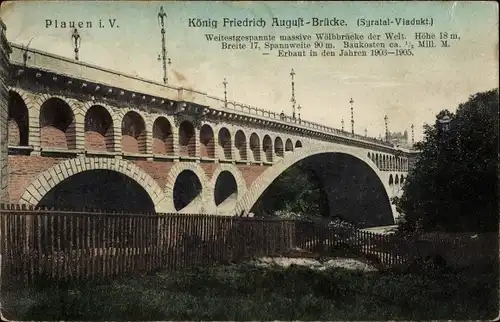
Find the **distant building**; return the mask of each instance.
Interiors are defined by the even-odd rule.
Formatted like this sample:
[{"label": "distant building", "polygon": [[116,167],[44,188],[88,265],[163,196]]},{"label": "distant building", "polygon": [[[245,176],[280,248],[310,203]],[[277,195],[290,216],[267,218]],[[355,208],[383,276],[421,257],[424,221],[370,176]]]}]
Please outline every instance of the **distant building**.
[{"label": "distant building", "polygon": [[409,141],[408,132],[406,129],[403,133],[399,132],[395,132],[389,133],[389,136],[388,141],[392,143],[396,146],[398,146],[404,148],[411,148],[411,142]]}]

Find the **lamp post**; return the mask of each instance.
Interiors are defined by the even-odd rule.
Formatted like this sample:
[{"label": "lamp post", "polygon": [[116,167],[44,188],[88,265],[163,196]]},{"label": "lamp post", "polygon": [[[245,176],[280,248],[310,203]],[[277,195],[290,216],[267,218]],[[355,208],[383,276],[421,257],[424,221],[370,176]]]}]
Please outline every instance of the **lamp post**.
[{"label": "lamp post", "polygon": [[32,41],[35,37],[32,37],[29,41],[27,45],[25,47],[23,53],[23,64],[25,65],[27,64],[27,60],[32,58],[31,57],[28,53],[29,47]]},{"label": "lamp post", "polygon": [[224,105],[226,109],[227,107],[227,85],[228,83],[225,77],[223,82],[224,88]]},{"label": "lamp post", "polygon": [[302,108],[300,104],[299,104],[297,108],[298,110],[298,116],[299,124],[301,121],[301,116],[300,112],[301,108]]},{"label": "lamp post", "polygon": [[78,57],[79,50],[81,43],[81,38],[79,34],[77,29],[75,28],[73,31],[71,38],[73,42],[75,56],[75,60],[79,60],[79,55]]},{"label": "lamp post", "polygon": [[367,137],[367,129],[365,127],[365,137]]},{"label": "lamp post", "polygon": [[341,122],[341,128],[343,132],[344,130],[344,119],[342,119]]},{"label": "lamp post", "polygon": [[292,96],[291,95],[292,109],[292,117],[295,121],[296,116],[295,115],[295,105],[296,103],[294,89],[294,77],[295,73],[293,69],[293,67],[290,74],[291,78]]},{"label": "lamp post", "polygon": [[351,107],[351,132],[354,136],[354,125],[353,108],[353,104],[354,102],[352,98],[351,98],[349,102]]},{"label": "lamp post", "polygon": [[[162,59],[163,65],[163,83],[166,84],[168,83],[167,70],[167,64],[170,66],[171,62],[170,58],[167,58],[166,46],[165,33],[166,33],[165,28],[167,15],[164,11],[163,6],[160,6],[160,9],[157,17],[158,21],[158,24],[161,30],[162,46],[161,61]],[[160,55],[158,55],[158,60],[160,60]]]},{"label": "lamp post", "polygon": [[388,123],[388,117],[386,114],[384,118],[385,124],[385,134],[386,140],[388,143],[389,139]]}]

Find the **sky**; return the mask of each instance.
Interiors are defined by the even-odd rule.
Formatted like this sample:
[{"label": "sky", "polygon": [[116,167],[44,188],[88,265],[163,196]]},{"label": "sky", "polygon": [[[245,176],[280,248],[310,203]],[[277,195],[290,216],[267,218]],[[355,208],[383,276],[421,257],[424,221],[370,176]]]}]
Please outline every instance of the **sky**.
[{"label": "sky", "polygon": [[[223,79],[227,79],[228,99],[273,111],[291,114],[291,68],[295,70],[295,95],[297,103],[302,106],[301,115],[303,119],[339,128],[344,118],[346,130],[350,130],[350,97],[354,100],[355,133],[363,134],[366,128],[369,136],[377,137],[385,132],[384,118],[387,114],[390,132],[410,130],[411,123],[415,125],[415,141],[421,140],[423,123],[432,123],[435,116],[442,109],[454,110],[472,94],[498,87],[498,4],[494,2],[277,2],[270,3],[245,1],[236,2],[125,1],[18,1],[2,3],[0,15],[7,27],[6,35],[10,42],[26,45],[31,39],[30,47],[70,58],[74,56],[70,28],[55,28],[56,21],[92,21],[92,28],[80,28],[81,42],[80,61],[161,82],[163,74],[161,62],[156,59],[161,52],[161,36],[157,16],[161,4],[167,14],[166,29],[167,55],[172,61],[169,70],[169,84],[198,90],[220,98],[224,96]],[[222,50],[219,42],[207,42],[205,34],[210,33],[226,35],[289,35],[298,34],[313,35],[317,32],[350,33],[380,33],[400,31],[404,33],[411,42],[414,32],[455,33],[461,38],[447,48],[416,48],[412,57],[278,57],[276,50],[267,55],[249,50]],[[314,27],[308,25],[298,28],[271,27],[272,17],[283,19],[336,17],[347,22],[345,27]],[[359,18],[380,19],[397,17],[410,18],[432,18],[433,26],[393,26],[357,27],[356,22]],[[222,27],[223,17],[242,19],[263,18],[267,23],[266,28]],[[219,21],[218,29],[189,27],[190,18],[210,19]],[[115,28],[109,28],[109,19],[116,19]],[[99,28],[99,19],[105,24],[106,28]],[[51,20],[53,24],[47,28],[47,20]]]}]

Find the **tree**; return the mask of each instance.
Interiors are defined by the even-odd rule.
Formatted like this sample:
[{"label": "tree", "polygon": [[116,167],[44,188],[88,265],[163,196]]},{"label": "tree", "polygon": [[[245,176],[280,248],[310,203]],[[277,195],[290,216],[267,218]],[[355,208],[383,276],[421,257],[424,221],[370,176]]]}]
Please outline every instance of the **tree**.
[{"label": "tree", "polygon": [[329,215],[326,197],[319,180],[311,169],[300,162],[287,170],[275,180],[259,199],[251,211],[263,217],[272,217],[281,212],[285,216],[304,218],[308,217],[317,218],[325,217]]},{"label": "tree", "polygon": [[[454,232],[473,231],[481,232],[498,230],[498,205],[497,201],[498,181],[498,103],[498,88],[485,92],[475,94],[466,102],[459,105],[455,115],[447,110],[443,110],[437,115],[434,125],[424,125],[424,140],[417,145],[421,151],[414,169],[408,175],[402,197],[396,200],[396,205],[399,211],[404,214],[404,221],[400,228],[403,231],[426,231],[437,230]],[[446,115],[451,118],[448,130],[444,129],[439,121]]]}]

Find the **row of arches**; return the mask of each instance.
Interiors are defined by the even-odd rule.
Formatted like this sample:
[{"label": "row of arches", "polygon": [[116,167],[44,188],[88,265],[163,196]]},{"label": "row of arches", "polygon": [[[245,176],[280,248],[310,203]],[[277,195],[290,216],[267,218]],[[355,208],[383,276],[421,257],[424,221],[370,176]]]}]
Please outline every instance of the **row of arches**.
[{"label": "row of arches", "polygon": [[[152,125],[151,144],[148,139],[148,131],[143,117],[137,111],[129,111],[124,114],[114,118],[115,112],[101,105],[91,105],[86,112],[83,120],[84,148],[88,151],[101,151],[145,154],[150,153],[157,155],[173,155],[177,153],[182,156],[226,159],[230,160],[261,161],[272,162],[275,156],[279,158],[284,156],[286,152],[291,152],[303,146],[300,140],[293,141],[289,138],[285,140],[278,136],[273,140],[270,135],[265,135],[261,138],[255,131],[248,136],[243,130],[237,130],[233,138],[230,131],[225,127],[220,128],[216,134],[210,124],[205,124],[200,128],[198,137],[193,123],[187,120],[180,122],[177,133],[169,120],[164,116],[157,116]],[[40,139],[40,148],[77,149],[76,140],[78,129],[72,109],[62,98],[52,97],[41,103],[39,117]],[[28,146],[29,134],[28,109],[21,96],[13,90],[9,92],[9,146]],[[116,139],[121,134],[121,147]],[[174,147],[178,143],[178,152]],[[120,125],[114,124],[121,121]]]},{"label": "row of arches", "polygon": [[[142,212],[150,213],[155,212],[155,204],[146,190],[138,183],[124,174],[110,170],[96,169],[81,172],[73,175],[60,182],[43,196],[37,206],[52,207],[59,209],[70,209],[80,211],[87,209],[96,209],[109,211]],[[193,170],[185,169],[176,177],[171,196],[174,208],[169,210],[180,212],[198,212],[202,203],[201,199],[205,188],[201,180]],[[239,191],[237,181],[230,171],[223,171],[216,177],[212,198],[219,213],[232,213],[236,204]]]},{"label": "row of arches", "polygon": [[[270,136],[266,134],[261,140],[258,134],[253,131],[249,137],[241,130],[237,130],[233,139],[227,128],[223,127],[220,129],[216,137],[211,126],[205,123],[201,128],[199,137],[200,149],[200,157],[216,158],[215,146],[219,146],[225,159],[260,161],[272,162],[274,156],[280,157],[284,157],[285,152],[293,152],[295,148],[302,148],[301,140],[297,140],[294,144],[290,138],[286,139],[285,144],[279,136],[272,140]],[[180,130],[186,128],[190,131],[180,131],[180,147],[185,149],[187,154],[194,153],[195,149],[188,146],[193,146],[197,143],[193,138],[192,124],[186,121],[180,124]]]},{"label": "row of arches", "polygon": [[[178,212],[198,212],[203,202],[202,198],[205,188],[201,180],[195,172],[189,169],[184,169],[177,177],[175,181],[172,194],[174,209]],[[227,171],[221,171],[215,180],[215,182],[212,199],[219,213],[232,213],[237,202],[239,191],[237,180],[231,172]]]},{"label": "row of arches", "polygon": [[395,156],[376,153],[370,153],[369,151],[368,156],[377,166],[377,167],[383,171],[408,171],[408,158],[404,157],[397,157]]},{"label": "row of arches", "polygon": [[405,180],[405,178],[403,174],[402,173],[399,177],[398,174],[395,174],[394,177],[391,173],[389,176],[389,180],[388,182],[389,186],[395,185],[404,184]]}]

